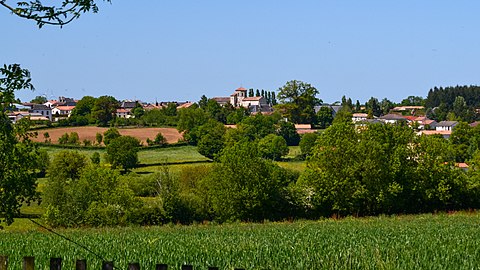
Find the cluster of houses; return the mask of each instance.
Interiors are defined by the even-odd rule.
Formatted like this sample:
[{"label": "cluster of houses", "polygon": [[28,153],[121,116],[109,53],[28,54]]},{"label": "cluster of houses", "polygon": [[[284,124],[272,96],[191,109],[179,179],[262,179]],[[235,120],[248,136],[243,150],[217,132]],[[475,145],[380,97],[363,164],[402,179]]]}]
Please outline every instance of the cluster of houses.
[{"label": "cluster of houses", "polygon": [[[9,119],[14,123],[23,118],[28,118],[33,121],[46,121],[55,122],[70,117],[70,116],[78,101],[72,98],[60,97],[58,100],[50,100],[43,104],[39,104],[26,102],[21,104],[13,104],[13,107],[11,111],[8,115]],[[133,116],[132,109],[136,107],[138,102],[129,100],[120,102],[119,107],[116,111],[116,116],[120,118],[130,118]],[[158,109],[168,106],[171,102],[163,102],[152,104],[139,102],[145,110]],[[192,102],[174,102],[177,106],[177,108],[186,108],[192,105]]]},{"label": "cluster of houses", "polygon": [[71,98],[59,97],[59,100],[50,100],[43,104],[30,103],[26,102],[22,104],[14,104],[14,107],[11,113],[8,114],[9,119],[14,123],[19,120],[23,118],[28,118],[34,121],[57,121],[61,118],[69,117],[73,109],[76,105],[78,101]]},{"label": "cluster of houses", "polygon": [[230,95],[230,97],[214,97],[213,99],[222,106],[226,106],[229,102],[233,107],[243,107],[248,109],[250,113],[254,114],[259,112],[264,113],[269,113],[273,112],[273,108],[268,103],[266,98],[262,96],[248,97],[246,88],[240,87],[235,90],[233,94]]},{"label": "cluster of houses", "polygon": [[382,123],[389,124],[404,123],[419,131],[417,133],[428,135],[439,134],[446,138],[450,137],[451,133],[453,129],[458,123],[457,121],[445,121],[437,122],[428,118],[425,116],[403,116],[405,115],[391,113],[378,117],[369,118],[367,113],[354,113],[352,116],[352,121],[357,125],[364,125],[367,123]]}]

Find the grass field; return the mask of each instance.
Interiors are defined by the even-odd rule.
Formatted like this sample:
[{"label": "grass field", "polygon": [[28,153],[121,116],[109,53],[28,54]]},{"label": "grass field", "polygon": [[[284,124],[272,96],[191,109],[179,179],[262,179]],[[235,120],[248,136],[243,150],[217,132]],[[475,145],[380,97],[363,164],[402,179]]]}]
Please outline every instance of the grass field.
[{"label": "grass field", "polygon": [[[458,213],[451,215],[447,214],[347,219],[340,220],[304,221],[285,223],[212,225],[178,226],[174,225],[159,227],[137,228],[89,229],[57,230],[61,233],[86,246],[107,260],[112,260],[119,269],[125,269],[128,262],[139,262],[143,269],[154,269],[154,263],[168,263],[170,269],[179,269],[181,264],[191,264],[197,269],[207,269],[207,266],[217,266],[221,269],[232,269],[238,267],[249,269],[477,269],[480,264],[480,226],[479,222],[480,214],[474,213]],[[63,257],[65,269],[72,269],[75,259],[84,258],[89,262],[89,269],[100,269],[101,260],[77,246],[44,230],[38,230],[27,232],[0,232],[0,254],[10,256],[10,269],[21,269],[22,256],[34,256],[38,264],[37,269],[48,269],[47,265],[49,257]]]}]

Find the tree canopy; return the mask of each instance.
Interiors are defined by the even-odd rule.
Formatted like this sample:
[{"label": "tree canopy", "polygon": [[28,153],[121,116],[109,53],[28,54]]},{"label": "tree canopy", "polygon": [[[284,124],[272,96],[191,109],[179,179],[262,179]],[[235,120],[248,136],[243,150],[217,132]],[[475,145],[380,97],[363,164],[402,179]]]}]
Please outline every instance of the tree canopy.
[{"label": "tree canopy", "polygon": [[286,83],[283,87],[279,88],[278,98],[280,103],[277,107],[285,117],[287,117],[292,123],[315,123],[316,118],[314,108],[315,106],[320,104],[321,100],[316,97],[319,93],[317,89],[311,85],[301,81],[293,80]]},{"label": "tree canopy", "polygon": [[[45,25],[53,25],[62,26],[67,24],[80,17],[81,14],[92,11],[94,13],[98,12],[98,7],[96,3],[99,1],[89,0],[64,0],[57,5],[45,5],[40,1],[18,2],[9,4],[14,1],[5,0],[0,1],[0,5],[11,11],[15,15],[27,19],[35,21],[40,28]],[[107,2],[111,2],[111,0],[103,0]]]}]

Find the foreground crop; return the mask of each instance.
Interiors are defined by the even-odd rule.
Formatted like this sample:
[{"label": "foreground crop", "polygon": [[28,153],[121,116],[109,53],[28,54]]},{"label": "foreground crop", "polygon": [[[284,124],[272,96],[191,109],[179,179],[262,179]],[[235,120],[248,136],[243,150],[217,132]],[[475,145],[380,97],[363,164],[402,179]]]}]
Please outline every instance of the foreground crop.
[{"label": "foreground crop", "polygon": [[[154,269],[155,263],[165,263],[174,269],[178,269],[182,263],[191,264],[197,269],[207,269],[207,266],[217,266],[223,269],[232,269],[238,267],[249,269],[475,269],[480,263],[480,255],[479,214],[463,214],[450,215],[429,215],[332,220],[285,223],[178,226],[139,228],[90,229],[63,230],[59,232],[99,253],[104,259],[114,261],[116,266],[125,269],[128,262],[139,262],[143,269]],[[49,257],[63,257],[65,268],[72,268],[76,259],[85,258],[89,263],[89,269],[100,269],[101,260],[77,246],[50,233],[40,230],[24,233],[0,233],[0,254],[10,256],[10,269],[21,269],[22,256],[35,256],[38,264],[46,268]]]}]

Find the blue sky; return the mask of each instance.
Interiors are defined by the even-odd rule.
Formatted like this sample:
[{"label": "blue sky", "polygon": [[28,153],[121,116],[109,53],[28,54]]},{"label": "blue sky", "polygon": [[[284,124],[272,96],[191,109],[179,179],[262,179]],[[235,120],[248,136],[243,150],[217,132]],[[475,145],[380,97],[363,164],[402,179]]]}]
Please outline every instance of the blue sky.
[{"label": "blue sky", "polygon": [[319,98],[327,102],[341,100],[342,94],[365,103],[371,95],[380,99],[385,97],[397,102],[410,95],[426,96],[429,89],[435,86],[478,85],[480,79],[477,66],[480,59],[479,11],[480,1],[407,0],[401,1],[319,1],[248,0],[240,1],[126,1],[112,0],[112,4],[100,2],[98,14],[85,14],[81,18],[62,28],[47,26],[39,30],[34,22],[14,17],[5,8],[0,8],[0,22],[2,26],[0,48],[0,63],[18,63],[31,71],[36,92],[22,91],[16,94],[23,100],[29,100],[35,96],[46,94],[50,97],[66,96],[80,98],[85,95],[112,95],[120,99],[197,101],[203,93],[209,97],[228,96],[239,86],[274,91],[292,79],[312,83],[320,92]]}]

